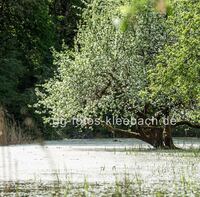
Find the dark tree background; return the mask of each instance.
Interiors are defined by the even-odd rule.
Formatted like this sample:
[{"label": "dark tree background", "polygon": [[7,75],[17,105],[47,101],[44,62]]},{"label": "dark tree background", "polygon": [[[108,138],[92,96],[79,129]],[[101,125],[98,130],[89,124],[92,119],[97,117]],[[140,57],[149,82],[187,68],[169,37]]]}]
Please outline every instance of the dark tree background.
[{"label": "dark tree background", "polygon": [[79,18],[78,14],[80,13],[82,4],[78,1],[68,0],[54,0],[50,1],[46,0],[1,0],[0,3],[0,105],[11,115],[18,121],[23,121],[24,115],[20,112],[26,109],[24,113],[40,120],[29,107],[27,106],[35,102],[36,97],[34,91],[35,85],[41,83],[49,77],[52,76],[54,68],[52,62],[52,57],[51,48],[53,47],[57,50],[61,50],[62,43],[65,42],[69,47],[73,46],[73,39],[76,33],[76,29]]}]

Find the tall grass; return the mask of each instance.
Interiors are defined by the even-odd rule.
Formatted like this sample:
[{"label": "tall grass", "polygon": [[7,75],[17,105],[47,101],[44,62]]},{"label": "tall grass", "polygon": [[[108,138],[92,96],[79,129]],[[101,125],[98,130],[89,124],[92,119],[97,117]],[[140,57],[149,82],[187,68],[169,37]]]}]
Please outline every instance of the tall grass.
[{"label": "tall grass", "polygon": [[[165,197],[169,196],[178,197],[191,197],[189,196],[200,197],[200,191],[198,182],[189,182],[182,174],[179,181],[173,179],[169,186],[169,182],[166,186],[162,184],[152,185],[145,184],[145,180],[141,179],[141,177],[137,177],[131,179],[125,175],[125,179],[120,181],[116,180],[113,184],[106,183],[102,184],[94,183],[89,183],[85,178],[82,183],[76,184],[72,182],[68,181],[65,183],[58,182],[60,183],[49,184],[45,185],[45,184],[35,182],[23,183],[11,183],[2,189],[0,188],[0,195],[9,196],[36,196],[59,197],[90,197],[94,196],[109,197],[147,197],[145,196],[154,197]],[[138,178],[143,181],[138,184]]]},{"label": "tall grass", "polygon": [[20,123],[15,121],[14,117],[10,116],[1,106],[0,109],[0,145],[18,144],[30,142],[31,141],[31,137],[30,137],[26,134],[25,133],[20,124]]}]

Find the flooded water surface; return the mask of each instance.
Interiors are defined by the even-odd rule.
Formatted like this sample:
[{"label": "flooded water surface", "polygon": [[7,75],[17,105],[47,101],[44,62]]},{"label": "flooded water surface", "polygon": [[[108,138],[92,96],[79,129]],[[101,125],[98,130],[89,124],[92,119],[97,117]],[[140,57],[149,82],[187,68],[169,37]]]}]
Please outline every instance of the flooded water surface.
[{"label": "flooded water surface", "polygon": [[42,145],[17,145],[0,147],[0,196],[35,196],[200,196],[200,139],[194,138],[175,138],[175,144],[185,150],[155,150],[147,144],[137,140],[131,139],[115,139],[67,140],[46,142]]}]

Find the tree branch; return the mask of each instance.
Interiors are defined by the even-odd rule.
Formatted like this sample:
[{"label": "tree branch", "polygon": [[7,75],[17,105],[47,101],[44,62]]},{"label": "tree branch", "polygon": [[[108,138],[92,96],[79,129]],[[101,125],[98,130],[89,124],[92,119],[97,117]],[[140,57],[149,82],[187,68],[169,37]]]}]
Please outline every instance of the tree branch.
[{"label": "tree branch", "polygon": [[133,132],[128,130],[124,130],[122,129],[116,128],[110,125],[105,123],[105,122],[102,121],[101,123],[104,128],[109,129],[107,130],[113,133],[120,134],[121,134],[126,137],[141,139],[141,137],[140,133]]},{"label": "tree branch", "polygon": [[177,122],[174,126],[176,127],[177,126],[186,125],[193,128],[200,128],[200,124],[198,123],[193,123],[189,121],[179,121],[181,122]]},{"label": "tree branch", "polygon": [[117,128],[114,127],[109,124],[104,123],[102,120],[101,125],[109,131],[113,133],[119,134],[123,136],[124,137],[131,138],[135,138],[143,141],[147,143],[148,143],[154,147],[157,147],[157,142],[161,139],[159,134],[163,134],[160,132],[156,132],[152,133],[151,131],[146,133],[141,130],[141,131],[137,133],[138,132],[134,132],[127,130],[125,130]]}]

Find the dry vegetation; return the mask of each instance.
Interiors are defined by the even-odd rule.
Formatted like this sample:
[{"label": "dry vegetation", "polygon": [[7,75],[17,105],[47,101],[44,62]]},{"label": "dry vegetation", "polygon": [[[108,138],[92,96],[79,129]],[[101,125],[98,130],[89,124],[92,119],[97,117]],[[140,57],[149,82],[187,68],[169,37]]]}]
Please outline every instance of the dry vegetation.
[{"label": "dry vegetation", "polygon": [[15,144],[27,143],[31,141],[31,137],[30,137],[22,132],[24,131],[19,123],[16,122],[13,117],[8,114],[7,113],[1,106],[0,111],[0,145],[4,145]]}]

